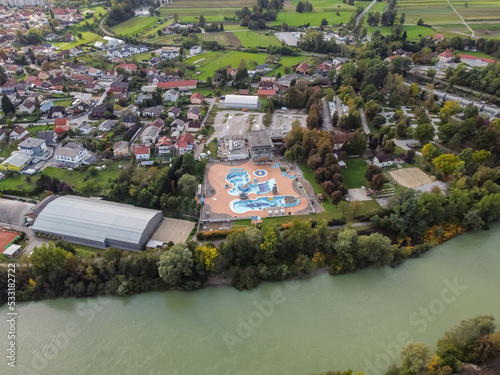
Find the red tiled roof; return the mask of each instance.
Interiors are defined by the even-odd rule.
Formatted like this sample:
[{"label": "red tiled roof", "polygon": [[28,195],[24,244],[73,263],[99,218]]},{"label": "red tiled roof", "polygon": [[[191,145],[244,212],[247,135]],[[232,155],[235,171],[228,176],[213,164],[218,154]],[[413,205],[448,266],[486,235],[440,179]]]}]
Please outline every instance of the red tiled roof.
[{"label": "red tiled roof", "polygon": [[135,155],[142,154],[149,154],[150,152],[150,148],[148,146],[140,145],[141,146],[136,146],[134,149],[134,153]]},{"label": "red tiled roof", "polygon": [[192,100],[193,99],[199,99],[203,100],[204,98],[204,97],[201,93],[197,92],[198,93],[194,93],[191,97],[190,99]]},{"label": "red tiled roof", "polygon": [[274,96],[276,94],[276,90],[272,90],[260,89],[258,91],[258,95],[267,96]]},{"label": "red tiled roof", "polygon": [[463,54],[460,55],[460,56],[463,61],[463,59],[474,60],[480,60],[487,63],[495,63],[496,61],[492,59],[483,58],[475,56]]},{"label": "red tiled roof", "polygon": [[67,125],[67,122],[68,120],[64,118],[56,118],[55,121],[55,126],[63,126]]},{"label": "red tiled roof", "polygon": [[157,84],[157,88],[172,88],[188,86],[196,86],[197,82],[196,80],[184,80],[182,81],[176,81],[162,82],[158,82]]},{"label": "red tiled roof", "polygon": [[448,49],[438,55],[444,57],[448,58],[453,57],[453,52],[450,50]]}]

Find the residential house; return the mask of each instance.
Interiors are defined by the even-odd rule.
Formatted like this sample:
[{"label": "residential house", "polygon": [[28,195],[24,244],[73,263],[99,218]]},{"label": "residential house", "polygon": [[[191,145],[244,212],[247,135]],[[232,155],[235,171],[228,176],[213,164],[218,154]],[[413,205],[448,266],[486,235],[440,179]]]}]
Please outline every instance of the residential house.
[{"label": "residential house", "polygon": [[375,156],[373,160],[373,164],[380,167],[381,168],[388,167],[394,165],[395,161],[395,160],[392,154],[380,154],[376,156]]},{"label": "residential house", "polygon": [[163,119],[159,118],[157,118],[157,119],[149,124],[149,126],[153,126],[158,128],[160,133],[164,128],[165,126],[165,121]]},{"label": "residential house", "polygon": [[136,133],[140,130],[140,126],[136,124],[134,124],[126,131],[125,136],[127,139],[131,139],[135,137]]},{"label": "residential house", "polygon": [[136,160],[148,160],[150,157],[150,146],[140,145],[139,146],[135,146],[134,150],[134,154],[136,158]]},{"label": "residential house", "polygon": [[441,63],[449,63],[453,61],[454,59],[454,54],[451,50],[447,49],[446,50],[439,54],[438,56]]},{"label": "residential house", "polygon": [[177,102],[178,98],[178,91],[172,89],[167,91],[163,94],[163,100],[167,102]]},{"label": "residential house", "polygon": [[113,108],[111,104],[109,103],[104,103],[94,107],[92,110],[92,116],[95,118],[102,118],[106,112],[114,113],[113,112]]},{"label": "residential house", "polygon": [[156,145],[158,152],[159,155],[168,155],[171,153],[171,149],[172,143],[171,139],[165,136],[162,136],[158,141]]},{"label": "residential house", "polygon": [[197,104],[201,105],[203,103],[204,97],[201,93],[197,92],[199,93],[194,93],[190,98],[191,104]]},{"label": "residential house", "polygon": [[187,119],[190,120],[199,120],[200,118],[201,108],[197,107],[192,107],[188,109],[187,114]]},{"label": "residential house", "polygon": [[25,100],[18,109],[18,112],[21,113],[25,113],[32,114],[35,110],[35,103],[29,100]]},{"label": "residential house", "polygon": [[190,132],[194,133],[198,132],[201,128],[201,122],[198,120],[189,120],[187,123],[187,131]]},{"label": "residential house", "polygon": [[43,113],[48,112],[50,108],[54,106],[54,104],[52,100],[44,100],[40,105],[40,109]]},{"label": "residential house", "polygon": [[62,118],[57,118],[59,119],[55,119],[54,128],[54,132],[59,136],[65,132],[69,131],[70,127],[70,125],[68,119]]},{"label": "residential house", "polygon": [[192,152],[193,150],[194,140],[194,136],[190,133],[183,133],[183,134],[179,136],[175,145],[176,148],[179,154],[183,154],[187,152]]},{"label": "residential house", "polygon": [[5,129],[0,128],[0,141],[1,141],[7,137]]},{"label": "residential house", "polygon": [[136,124],[138,120],[138,117],[135,115],[129,114],[125,114],[125,115],[122,119],[122,123],[127,127],[129,128]]},{"label": "residential house", "polygon": [[341,149],[345,142],[349,142],[354,136],[355,134],[356,133],[353,132],[349,133],[336,133],[333,137],[333,147],[334,151],[337,151]]},{"label": "residential house", "polygon": [[137,70],[137,65],[132,63],[122,63],[124,64],[117,65],[116,68],[120,68],[129,73]]},{"label": "residential house", "polygon": [[272,89],[259,89],[257,95],[261,98],[267,98],[272,97],[276,95],[276,90]]},{"label": "residential house", "polygon": [[151,94],[147,94],[141,93],[135,98],[135,104],[141,106],[143,105],[145,101],[153,99]]},{"label": "residential house", "polygon": [[185,126],[185,122],[183,120],[179,119],[175,119],[170,125],[171,130],[174,131],[182,132],[183,131]]},{"label": "residential house", "polygon": [[24,140],[18,145],[19,151],[23,153],[31,156],[38,155],[42,155],[47,152],[47,146],[45,140],[37,138],[36,138],[29,137]]},{"label": "residential house", "polygon": [[141,143],[149,146],[152,143],[156,143],[158,140],[160,132],[158,128],[155,126],[149,126],[145,128],[140,137],[141,137]]},{"label": "residential house", "polygon": [[148,61],[149,65],[154,66],[160,62],[162,61],[160,57],[154,56],[156,57],[153,57]]},{"label": "residential house", "polygon": [[180,52],[180,48],[178,47],[163,47],[161,52],[160,55],[161,59],[165,59],[169,60],[173,59],[178,56],[179,56]]},{"label": "residential house", "polygon": [[167,111],[168,116],[171,118],[176,118],[180,117],[181,111],[181,109],[175,106],[171,106]]},{"label": "residential house", "polygon": [[433,37],[433,40],[436,42],[440,42],[444,40],[444,36],[443,34],[435,33]]},{"label": "residential house", "polygon": [[150,107],[143,110],[143,116],[150,117],[158,117],[164,110],[164,109],[163,105],[158,105],[156,106]]},{"label": "residential house", "polygon": [[119,141],[115,143],[113,147],[113,153],[115,157],[128,156],[129,156],[130,152],[129,151],[129,143],[126,141]]},{"label": "residential house", "polygon": [[309,73],[309,69],[312,68],[306,63],[300,63],[295,69],[295,73],[298,74],[303,74],[305,75]]},{"label": "residential house", "polygon": [[271,69],[270,64],[260,64],[262,65],[257,65],[255,69],[256,73],[260,74],[264,74],[270,71],[271,71]]},{"label": "residential house", "polygon": [[88,151],[80,146],[75,144],[68,146],[69,144],[66,145],[55,150],[56,161],[64,165],[75,166],[79,166],[88,155]]},{"label": "residential house", "polygon": [[53,119],[62,118],[67,115],[65,108],[61,106],[52,106],[49,110],[47,115],[47,119]]},{"label": "residential house", "polygon": [[98,130],[102,132],[108,131],[110,130],[116,125],[117,121],[108,119],[109,120],[106,120],[99,125]]},{"label": "residential house", "polygon": [[43,139],[46,143],[46,145],[52,146],[57,144],[57,134],[53,131],[38,131],[37,134],[37,138],[39,139]]},{"label": "residential house", "polygon": [[141,46],[137,46],[133,47],[135,51],[136,54],[139,54],[148,52],[148,47],[144,45],[139,45]]},{"label": "residential house", "polygon": [[85,122],[83,123],[82,123],[76,128],[79,130],[80,134],[87,135],[95,128],[89,123]]},{"label": "residential house", "polygon": [[20,140],[28,136],[28,133],[25,128],[19,125],[16,125],[12,131],[10,135],[10,140]]},{"label": "residential house", "polygon": [[201,46],[196,45],[190,48],[190,55],[197,55],[201,53],[202,51]]}]

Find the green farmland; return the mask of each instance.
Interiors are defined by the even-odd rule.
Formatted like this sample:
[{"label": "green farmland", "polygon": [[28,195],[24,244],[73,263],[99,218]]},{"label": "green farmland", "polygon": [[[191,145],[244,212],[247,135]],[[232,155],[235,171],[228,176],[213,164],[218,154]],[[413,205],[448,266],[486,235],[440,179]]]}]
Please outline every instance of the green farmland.
[{"label": "green farmland", "polygon": [[[365,1],[355,1],[354,7],[342,2],[333,2],[330,0],[312,0],[308,1],[313,4],[313,12],[301,13],[297,13],[295,9],[298,0],[293,0],[289,3],[285,2],[284,8],[278,13],[278,17],[276,21],[271,22],[271,25],[280,25],[284,22],[291,26],[298,26],[309,23],[313,26],[318,26],[324,18],[326,19],[330,25],[334,25],[342,23],[348,23],[353,12],[357,6],[367,7],[371,2]],[[340,15],[336,15],[338,10]]]},{"label": "green farmland", "polygon": [[[407,32],[407,38],[410,40],[417,40],[421,38],[419,37],[433,36],[435,32],[433,29],[427,27],[414,25],[405,25],[403,30]],[[372,35],[375,30],[380,30],[381,35],[385,36],[391,34],[392,27],[388,26],[367,26],[368,33]]]},{"label": "green farmland", "polygon": [[268,47],[269,45],[274,46],[280,46],[281,44],[279,40],[273,34],[267,35],[253,31],[242,31],[240,32],[236,32],[234,33],[244,47]]},{"label": "green farmland", "polygon": [[133,17],[128,20],[117,25],[111,28],[114,33],[118,35],[125,35],[132,36],[141,32],[145,29],[157,24],[159,18],[155,17]]},{"label": "green farmland", "polygon": [[234,17],[236,11],[246,6],[252,8],[256,3],[252,0],[237,0],[233,1],[225,0],[216,0],[212,1],[202,0],[179,0],[169,4],[164,4],[160,9],[160,13],[161,17],[169,16],[173,18],[176,14],[180,22],[196,22],[201,14],[203,15],[207,23],[214,22],[223,22],[225,17]]}]

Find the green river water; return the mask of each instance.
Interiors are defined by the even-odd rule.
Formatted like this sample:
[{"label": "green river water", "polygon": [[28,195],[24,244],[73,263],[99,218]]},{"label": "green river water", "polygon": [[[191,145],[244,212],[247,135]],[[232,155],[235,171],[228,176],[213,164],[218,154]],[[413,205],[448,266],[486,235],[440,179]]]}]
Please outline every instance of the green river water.
[{"label": "green river water", "polygon": [[209,288],[194,292],[146,293],[125,298],[111,297],[92,299],[61,299],[19,304],[17,320],[17,365],[14,370],[7,365],[7,306],[0,307],[0,341],[3,354],[0,360],[0,374],[41,374],[60,375],[163,374],[187,375],[196,374],[306,374],[334,369],[351,369],[375,375],[382,375],[391,362],[398,361],[400,347],[408,341],[425,341],[433,347],[442,333],[463,319],[480,314],[492,314],[500,321],[500,225],[495,225],[490,231],[466,234],[430,251],[421,258],[410,260],[398,268],[368,269],[349,275],[334,277],[324,274],[308,280],[261,284],[256,290],[240,292],[232,288]]}]

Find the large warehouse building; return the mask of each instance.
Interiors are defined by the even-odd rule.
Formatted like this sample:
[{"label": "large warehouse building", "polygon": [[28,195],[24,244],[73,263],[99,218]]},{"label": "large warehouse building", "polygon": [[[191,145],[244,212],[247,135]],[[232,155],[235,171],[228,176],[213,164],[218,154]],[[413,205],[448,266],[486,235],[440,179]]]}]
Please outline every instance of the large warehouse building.
[{"label": "large warehouse building", "polygon": [[119,249],[137,251],[142,249],[149,240],[160,224],[163,218],[161,211],[151,210],[123,204],[96,199],[73,196],[61,196],[48,203],[38,215],[32,228],[34,232],[41,232],[59,236],[65,240],[73,243],[100,248],[114,247]]},{"label": "large warehouse building", "polygon": [[244,108],[252,110],[259,110],[259,105],[258,96],[238,95],[225,95],[224,108],[229,109],[244,109]]}]

